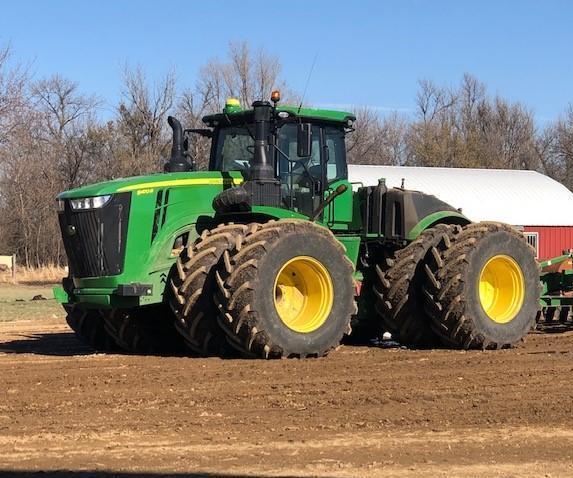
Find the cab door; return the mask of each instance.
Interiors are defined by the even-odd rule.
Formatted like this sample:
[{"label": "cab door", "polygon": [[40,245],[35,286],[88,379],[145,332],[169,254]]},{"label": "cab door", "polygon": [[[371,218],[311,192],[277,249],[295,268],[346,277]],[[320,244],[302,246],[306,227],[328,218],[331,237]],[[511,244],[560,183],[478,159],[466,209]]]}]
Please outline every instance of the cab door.
[{"label": "cab door", "polygon": [[325,186],[324,197],[325,199],[336,190],[336,188],[342,184],[347,186],[346,191],[334,199],[326,208],[324,212],[323,221],[327,224],[329,228],[342,231],[348,230],[352,221],[353,205],[353,197],[352,188],[347,178],[348,176],[346,159],[345,136],[345,131],[341,128],[330,126],[324,126],[322,129],[322,146],[323,152],[322,156],[325,164]]},{"label": "cab door", "polygon": [[314,124],[311,129],[312,143],[310,156],[300,158],[297,154],[297,123],[287,123],[280,128],[277,135],[277,153],[278,174],[281,182],[282,198],[283,206],[310,217],[321,204],[323,196],[322,150],[321,127]]}]

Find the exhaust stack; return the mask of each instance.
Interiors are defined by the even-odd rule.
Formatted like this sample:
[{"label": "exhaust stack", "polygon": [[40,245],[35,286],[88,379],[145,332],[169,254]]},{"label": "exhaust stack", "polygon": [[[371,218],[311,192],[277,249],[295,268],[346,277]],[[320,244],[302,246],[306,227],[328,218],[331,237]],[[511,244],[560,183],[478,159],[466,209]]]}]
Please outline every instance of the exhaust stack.
[{"label": "exhaust stack", "polygon": [[192,170],[192,166],[187,160],[184,152],[183,141],[183,131],[179,120],[172,116],[168,116],[168,123],[173,132],[173,140],[170,159],[166,163],[164,167],[164,172],[184,172]]}]

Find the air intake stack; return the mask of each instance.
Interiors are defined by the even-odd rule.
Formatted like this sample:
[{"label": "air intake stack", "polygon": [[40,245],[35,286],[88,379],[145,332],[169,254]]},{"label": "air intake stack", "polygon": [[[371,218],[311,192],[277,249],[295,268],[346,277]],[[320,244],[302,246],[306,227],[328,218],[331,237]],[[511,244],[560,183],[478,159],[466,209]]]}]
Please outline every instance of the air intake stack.
[{"label": "air intake stack", "polygon": [[269,139],[273,117],[273,109],[270,103],[265,101],[255,101],[252,105],[254,113],[255,132],[254,133],[254,154],[248,180],[244,186],[250,197],[250,201],[251,205],[280,207],[281,201],[281,196],[280,181],[277,180],[275,173],[275,165],[273,159],[274,155],[269,146]]},{"label": "air intake stack", "polygon": [[255,129],[254,138],[254,153],[253,162],[251,166],[251,172],[250,179],[255,180],[275,180],[274,168],[271,161],[269,161],[269,146],[268,141],[272,109],[270,103],[263,101],[255,101],[253,104]]}]

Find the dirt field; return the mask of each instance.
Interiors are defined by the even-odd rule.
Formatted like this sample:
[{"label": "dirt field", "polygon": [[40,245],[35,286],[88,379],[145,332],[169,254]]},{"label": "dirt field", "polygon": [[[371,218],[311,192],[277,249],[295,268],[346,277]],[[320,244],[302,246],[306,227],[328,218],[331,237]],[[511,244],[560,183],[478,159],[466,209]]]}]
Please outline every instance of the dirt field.
[{"label": "dirt field", "polygon": [[62,470],[57,476],[87,477],[136,476],[232,476],[427,477],[460,476],[540,477],[573,476],[573,333],[530,336],[527,344],[517,349],[497,352],[415,351],[396,349],[343,347],[323,360],[254,361],[94,354],[76,341],[61,319],[50,319],[0,323],[0,477],[22,476],[22,470]]}]

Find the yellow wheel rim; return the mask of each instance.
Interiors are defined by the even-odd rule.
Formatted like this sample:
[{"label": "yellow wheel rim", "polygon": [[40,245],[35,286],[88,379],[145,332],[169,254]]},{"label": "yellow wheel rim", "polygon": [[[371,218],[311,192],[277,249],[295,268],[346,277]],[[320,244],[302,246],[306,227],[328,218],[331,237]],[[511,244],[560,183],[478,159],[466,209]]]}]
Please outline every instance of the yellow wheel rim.
[{"label": "yellow wheel rim", "polygon": [[506,255],[496,255],[488,260],[481,271],[479,281],[479,297],[481,305],[483,309],[490,319],[497,323],[502,324],[508,323],[516,317],[522,307],[525,295],[525,282],[523,273],[517,262],[512,258]]},{"label": "yellow wheel rim", "polygon": [[334,300],[334,288],[332,279],[326,268],[316,259],[306,256],[297,256],[284,264],[276,276],[274,287],[274,304],[279,317],[286,326],[299,333],[310,333],[321,327],[327,319],[331,311]]}]

